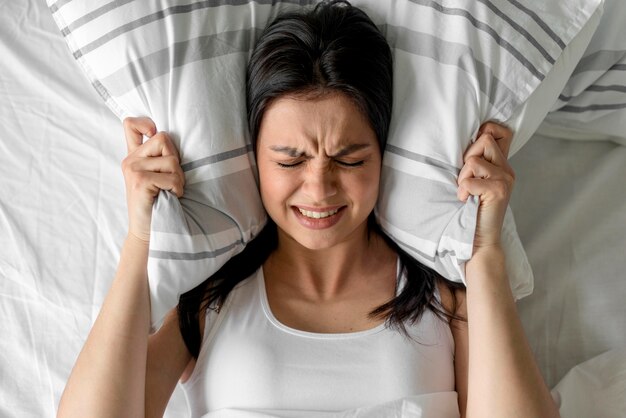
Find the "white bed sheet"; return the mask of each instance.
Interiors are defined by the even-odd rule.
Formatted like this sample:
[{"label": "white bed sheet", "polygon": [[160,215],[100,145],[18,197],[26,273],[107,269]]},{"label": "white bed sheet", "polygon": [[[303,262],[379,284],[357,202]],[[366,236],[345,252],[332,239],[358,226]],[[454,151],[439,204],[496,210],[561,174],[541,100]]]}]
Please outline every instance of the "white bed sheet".
[{"label": "white bed sheet", "polygon": [[511,201],[521,239],[525,246],[535,277],[535,288],[531,296],[519,302],[519,311],[538,362],[549,385],[554,386],[574,366],[608,350],[626,346],[626,147],[606,141],[570,141],[535,136],[511,161],[518,179]]},{"label": "white bed sheet", "polygon": [[[126,225],[123,180],[118,166],[126,151],[121,126],[84,78],[53,23],[43,1],[3,2],[0,22],[0,208],[0,417],[53,417],[66,380],[112,280]],[[535,271],[535,294],[519,303],[521,315],[540,366],[550,386],[554,386],[573,367],[605,351],[626,346],[626,253],[626,187],[626,148],[605,142],[574,142],[536,137],[512,160],[519,177],[512,203],[520,233]],[[187,417],[186,402],[178,389],[169,405],[167,417]]]}]

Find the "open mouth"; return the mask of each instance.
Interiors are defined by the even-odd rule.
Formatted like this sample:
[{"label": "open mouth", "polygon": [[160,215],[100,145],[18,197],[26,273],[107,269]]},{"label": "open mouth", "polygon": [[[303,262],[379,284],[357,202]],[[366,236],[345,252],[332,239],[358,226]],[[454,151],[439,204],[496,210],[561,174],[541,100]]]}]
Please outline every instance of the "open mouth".
[{"label": "open mouth", "polygon": [[341,208],[334,209],[332,210],[320,212],[316,211],[309,211],[301,208],[297,208],[300,213],[304,216],[308,218],[317,219],[322,219],[327,218],[338,213]]},{"label": "open mouth", "polygon": [[311,207],[305,209],[297,206],[293,206],[292,209],[301,225],[307,228],[316,229],[321,229],[330,228],[340,222],[343,213],[347,206],[341,206],[329,207],[318,210],[311,210]]}]

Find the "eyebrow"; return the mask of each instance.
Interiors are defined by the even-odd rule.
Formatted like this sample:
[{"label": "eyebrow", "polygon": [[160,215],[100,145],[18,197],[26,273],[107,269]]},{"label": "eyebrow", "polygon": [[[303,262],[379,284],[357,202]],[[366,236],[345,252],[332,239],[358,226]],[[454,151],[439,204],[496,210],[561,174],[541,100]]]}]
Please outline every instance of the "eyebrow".
[{"label": "eyebrow", "polygon": [[345,147],[335,154],[330,156],[332,158],[339,158],[350,154],[357,151],[367,148],[371,146],[371,144],[363,143],[358,143],[356,144],[352,144]]},{"label": "eyebrow", "polygon": [[[339,158],[350,154],[359,150],[367,148],[371,146],[371,144],[363,143],[358,143],[349,145],[343,148],[335,154],[328,157],[335,158]],[[296,148],[285,146],[270,146],[270,150],[281,153],[286,154],[291,157],[297,158],[302,156],[306,154]]]},{"label": "eyebrow", "polygon": [[304,155],[304,152],[300,151],[296,148],[285,146],[270,146],[270,149],[273,151],[285,154],[289,155],[288,156],[296,158],[301,156]]}]

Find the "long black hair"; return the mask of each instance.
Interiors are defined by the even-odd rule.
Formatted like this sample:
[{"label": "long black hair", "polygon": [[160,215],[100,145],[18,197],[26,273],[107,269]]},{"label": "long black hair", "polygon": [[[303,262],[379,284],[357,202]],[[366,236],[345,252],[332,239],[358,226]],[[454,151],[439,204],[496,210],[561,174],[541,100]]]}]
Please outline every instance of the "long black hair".
[{"label": "long black hair", "polygon": [[[347,1],[322,1],[308,12],[290,13],[279,16],[263,32],[251,56],[247,70],[247,113],[250,133],[255,150],[257,136],[264,113],[273,100],[288,95],[307,97],[339,92],[351,99],[366,117],[375,133],[382,153],[384,149],[391,118],[392,102],[392,54],[387,41],[367,15]],[[181,295],[178,308],[180,330],[189,352],[197,359],[201,344],[199,316],[207,308],[219,310],[234,286],[252,275],[278,246],[277,225],[270,219],[259,235],[249,242],[243,251],[231,259],[218,271],[197,287]],[[434,295],[440,276],[434,271],[418,262],[381,231],[372,213],[368,219],[368,232],[380,235],[398,255],[402,267],[406,270],[407,281],[401,292],[394,298],[372,311],[370,317],[386,318],[388,325],[406,334],[405,322],[417,322],[428,307],[438,315],[449,319],[455,316],[445,310]]]}]

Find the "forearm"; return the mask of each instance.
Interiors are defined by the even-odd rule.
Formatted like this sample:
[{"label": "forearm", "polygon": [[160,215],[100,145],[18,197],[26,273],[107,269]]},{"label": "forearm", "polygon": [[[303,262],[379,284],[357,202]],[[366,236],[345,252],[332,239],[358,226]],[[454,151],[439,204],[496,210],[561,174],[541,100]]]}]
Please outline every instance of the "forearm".
[{"label": "forearm", "polygon": [[479,251],[466,265],[467,281],[467,306],[469,341],[468,397],[467,417],[557,417],[558,412],[536,364],[522,327],[517,311],[506,273],[504,256],[500,248]]},{"label": "forearm", "polygon": [[59,417],[85,416],[96,417],[126,416],[131,417],[144,415],[145,384],[147,345],[150,323],[149,293],[146,268],[148,253],[147,244],[131,236],[124,243],[116,276],[96,321],[78,358],[67,384],[59,406]]}]

